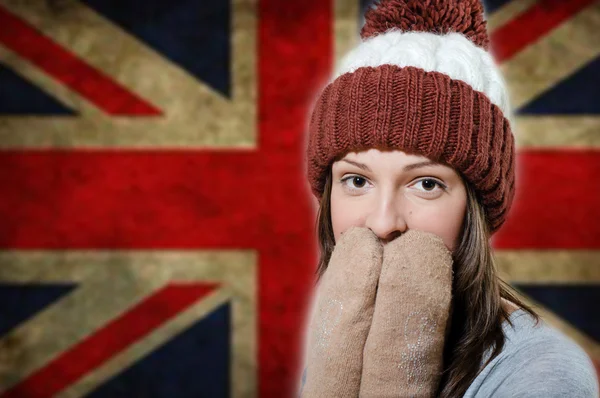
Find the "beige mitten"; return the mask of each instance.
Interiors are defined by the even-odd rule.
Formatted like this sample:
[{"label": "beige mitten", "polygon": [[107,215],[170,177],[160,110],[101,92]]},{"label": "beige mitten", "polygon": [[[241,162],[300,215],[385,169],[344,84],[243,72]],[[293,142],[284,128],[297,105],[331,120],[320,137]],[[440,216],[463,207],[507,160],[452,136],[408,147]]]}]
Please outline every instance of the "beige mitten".
[{"label": "beige mitten", "polygon": [[330,398],[357,397],[359,392],[363,360],[363,350],[372,319],[376,290],[382,263],[383,248],[377,236],[369,229],[362,227],[351,227],[341,235],[333,251],[331,258],[318,286],[314,303],[314,314],[309,322],[305,380],[301,392],[302,398]]},{"label": "beige mitten", "polygon": [[451,314],[452,266],[452,256],[439,236],[427,232],[410,230],[384,247],[383,260],[372,323],[365,345],[360,397],[433,397],[438,387],[443,364],[443,354],[448,322]]}]

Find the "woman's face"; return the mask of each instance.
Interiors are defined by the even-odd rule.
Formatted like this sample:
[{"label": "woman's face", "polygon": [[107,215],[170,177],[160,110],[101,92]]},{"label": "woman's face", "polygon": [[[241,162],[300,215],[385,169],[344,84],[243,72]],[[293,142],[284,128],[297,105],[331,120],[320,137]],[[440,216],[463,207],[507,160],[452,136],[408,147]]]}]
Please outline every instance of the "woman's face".
[{"label": "woman's face", "polygon": [[352,226],[360,226],[370,228],[381,240],[384,245],[409,229],[431,232],[441,237],[449,250],[453,251],[457,243],[466,209],[467,198],[466,189],[460,177],[455,170],[442,164],[432,163],[430,159],[417,155],[410,155],[398,150],[388,151],[372,150],[349,153],[342,159],[333,163],[332,170],[331,215],[334,234],[336,242],[341,233]]}]

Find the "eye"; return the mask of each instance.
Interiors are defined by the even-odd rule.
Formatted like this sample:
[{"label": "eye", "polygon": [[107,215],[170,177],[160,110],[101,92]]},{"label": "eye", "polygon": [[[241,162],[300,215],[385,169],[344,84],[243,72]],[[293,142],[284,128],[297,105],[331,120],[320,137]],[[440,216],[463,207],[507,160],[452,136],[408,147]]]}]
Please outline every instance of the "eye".
[{"label": "eye", "polygon": [[437,186],[439,186],[444,192],[447,188],[447,186],[441,182],[435,179],[431,178],[425,178],[420,180],[419,180],[413,185],[417,185],[421,184],[422,188],[421,190],[424,192],[431,193],[435,192],[436,185]]},{"label": "eye", "polygon": [[368,182],[366,178],[358,175],[350,175],[341,179],[340,181],[345,188],[352,192],[362,190],[360,189],[364,188],[367,183]]}]

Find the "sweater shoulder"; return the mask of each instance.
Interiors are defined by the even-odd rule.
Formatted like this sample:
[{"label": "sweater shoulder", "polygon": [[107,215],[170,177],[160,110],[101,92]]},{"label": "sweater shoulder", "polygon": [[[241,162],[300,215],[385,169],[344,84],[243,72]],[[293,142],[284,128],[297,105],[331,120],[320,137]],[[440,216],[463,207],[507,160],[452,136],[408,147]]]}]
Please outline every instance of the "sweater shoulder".
[{"label": "sweater shoulder", "polygon": [[[488,364],[475,379],[467,391],[465,397],[511,396],[516,397],[556,397],[560,396],[579,397],[598,397],[598,380],[595,368],[589,356],[577,343],[568,336],[540,319],[538,323],[532,316],[523,310],[517,310],[510,315],[511,325],[506,321],[503,325],[506,338],[502,352]],[[482,365],[491,353],[491,349],[484,357]]]}]

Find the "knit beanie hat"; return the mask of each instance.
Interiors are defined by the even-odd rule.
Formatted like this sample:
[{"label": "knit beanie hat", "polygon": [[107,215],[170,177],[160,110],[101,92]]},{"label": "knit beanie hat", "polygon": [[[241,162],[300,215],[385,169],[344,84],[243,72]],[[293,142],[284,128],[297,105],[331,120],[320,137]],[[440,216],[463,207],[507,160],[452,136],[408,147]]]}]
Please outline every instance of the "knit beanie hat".
[{"label": "knit beanie hat", "polygon": [[489,43],[482,5],[479,0],[379,0],[365,12],[365,23],[361,31],[362,42],[343,58],[333,78],[316,99],[309,123],[307,158],[308,165],[307,174],[311,189],[317,200],[321,199],[329,166],[347,153],[375,148],[385,150],[398,149],[410,154],[421,155],[460,171],[475,189],[479,201],[484,207],[489,230],[493,234],[503,223],[513,201],[515,178],[515,146],[511,128],[507,88],[489,50]]}]

